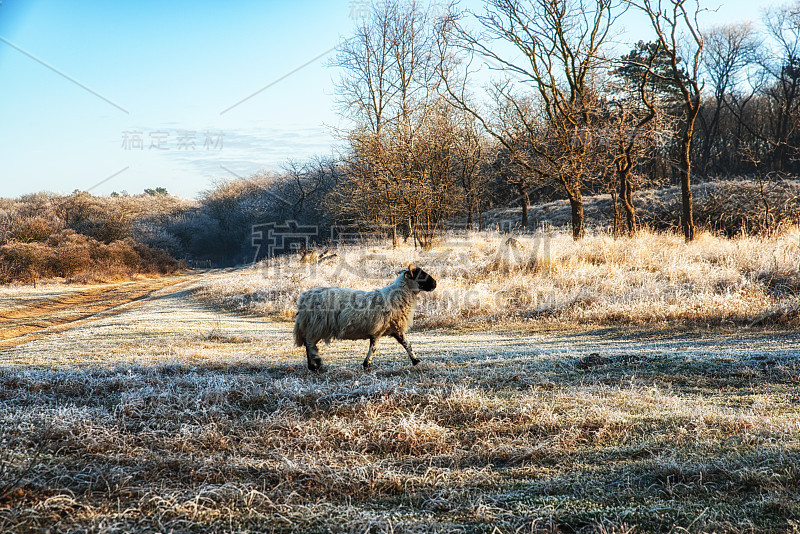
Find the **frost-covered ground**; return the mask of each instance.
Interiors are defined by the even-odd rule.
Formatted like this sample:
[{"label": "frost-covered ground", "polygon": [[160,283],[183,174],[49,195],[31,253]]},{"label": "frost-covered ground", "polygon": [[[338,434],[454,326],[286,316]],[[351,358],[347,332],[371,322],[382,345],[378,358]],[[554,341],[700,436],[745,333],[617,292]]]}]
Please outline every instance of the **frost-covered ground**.
[{"label": "frost-covered ground", "polygon": [[[221,312],[194,299],[192,289],[182,287],[111,317],[105,317],[0,353],[0,531],[85,531],[470,532],[792,531],[800,520],[800,335],[790,328],[616,326],[555,328],[549,322],[411,331],[409,338],[424,363],[411,368],[403,350],[392,340],[381,340],[373,374],[361,371],[366,342],[336,342],[321,348],[326,372],[309,374],[302,351],[291,345],[291,321]],[[199,285],[227,284],[234,272],[201,277]]]},{"label": "frost-covered ground", "polygon": [[[166,289],[164,297],[146,303],[119,316],[83,324],[61,334],[4,351],[0,360],[5,367],[15,361],[26,367],[40,365],[54,367],[186,364],[208,360],[220,365],[280,363],[304,365],[304,351],[292,345],[292,321],[221,312],[191,297],[197,288],[225,284],[237,276],[253,276],[245,271],[233,271],[202,277],[191,287],[173,291]],[[722,327],[669,328],[638,326],[619,328],[597,326],[586,329],[571,325],[566,328],[554,328],[552,324],[530,322],[474,328],[462,331],[449,329],[418,329],[409,336],[417,351],[431,366],[453,360],[462,361],[503,358],[579,358],[596,352],[608,357],[622,356],[634,352],[643,357],[669,358],[673,356],[720,357],[727,355],[749,357],[788,356],[798,349],[793,328],[766,330],[759,328]],[[321,347],[325,363],[344,366],[362,362],[367,342],[337,341]],[[395,341],[387,338],[379,342],[376,364],[404,366],[407,362],[405,352]]]}]

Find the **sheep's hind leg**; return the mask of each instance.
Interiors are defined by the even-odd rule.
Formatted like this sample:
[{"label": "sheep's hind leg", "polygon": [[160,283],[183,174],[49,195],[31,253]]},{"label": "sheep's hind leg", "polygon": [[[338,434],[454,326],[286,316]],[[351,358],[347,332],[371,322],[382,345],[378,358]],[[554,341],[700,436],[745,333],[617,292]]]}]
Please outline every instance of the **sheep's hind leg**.
[{"label": "sheep's hind leg", "polygon": [[321,366],[321,359],[318,354],[317,344],[306,341],[305,345],[307,357],[307,361],[309,370],[314,371],[318,371]]},{"label": "sheep's hind leg", "polygon": [[376,343],[376,338],[370,337],[369,339],[370,343],[368,351],[365,359],[363,363],[364,370],[369,370],[371,366],[371,361]]},{"label": "sheep's hind leg", "polygon": [[392,334],[392,337],[398,341],[404,348],[408,354],[412,364],[415,366],[420,363],[421,360],[416,357],[410,344],[405,338],[403,334]]}]

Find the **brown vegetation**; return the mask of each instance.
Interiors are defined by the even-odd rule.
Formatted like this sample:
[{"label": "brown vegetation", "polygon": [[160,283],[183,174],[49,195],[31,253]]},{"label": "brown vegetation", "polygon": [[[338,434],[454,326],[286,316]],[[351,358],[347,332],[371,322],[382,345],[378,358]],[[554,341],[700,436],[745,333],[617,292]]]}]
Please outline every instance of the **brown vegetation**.
[{"label": "brown vegetation", "polygon": [[30,242],[10,241],[0,247],[0,283],[20,282],[29,283],[45,278],[61,278],[82,283],[129,279],[136,274],[167,274],[176,272],[182,268],[181,264],[161,249],[151,249],[130,239],[113,241],[107,244],[71,230],[62,230],[49,236],[42,242],[36,241]]},{"label": "brown vegetation", "polygon": [[76,192],[70,195],[60,196],[42,193],[24,196],[18,199],[0,199],[0,284],[15,282],[29,283],[48,278],[60,278],[75,282],[110,281],[128,279],[137,274],[165,274],[175,272],[183,267],[175,258],[176,251],[167,240],[160,239],[153,230],[154,221],[186,208],[187,203],[166,195],[96,197],[84,192]]}]

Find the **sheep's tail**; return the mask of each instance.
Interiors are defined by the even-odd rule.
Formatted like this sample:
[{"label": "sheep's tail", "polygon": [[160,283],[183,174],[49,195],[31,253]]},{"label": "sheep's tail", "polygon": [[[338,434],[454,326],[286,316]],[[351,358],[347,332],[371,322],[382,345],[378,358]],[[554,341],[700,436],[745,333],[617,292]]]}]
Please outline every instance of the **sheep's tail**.
[{"label": "sheep's tail", "polygon": [[306,327],[308,322],[308,318],[307,316],[308,312],[302,304],[304,300],[305,295],[302,294],[298,302],[298,309],[294,325],[294,338],[296,346],[301,347],[305,345],[305,339],[304,341]]},{"label": "sheep's tail", "polygon": [[305,323],[304,318],[301,313],[298,313],[295,321],[293,333],[294,333],[294,339],[296,346],[301,347],[304,345],[304,329],[300,322]]}]

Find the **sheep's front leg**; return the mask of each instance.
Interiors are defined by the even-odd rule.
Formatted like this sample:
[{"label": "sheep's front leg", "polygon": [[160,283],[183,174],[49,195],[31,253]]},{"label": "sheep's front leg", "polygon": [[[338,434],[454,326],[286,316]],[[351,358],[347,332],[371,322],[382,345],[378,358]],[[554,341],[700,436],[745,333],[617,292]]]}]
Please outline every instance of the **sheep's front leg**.
[{"label": "sheep's front leg", "polygon": [[413,366],[415,366],[420,363],[420,360],[415,356],[412,348],[409,342],[405,338],[403,334],[397,333],[399,334],[392,334],[392,337],[398,341],[404,348],[407,352]]},{"label": "sheep's front leg", "polygon": [[376,338],[370,337],[369,339],[370,343],[367,355],[363,363],[364,370],[368,370],[371,366],[371,361],[375,346],[376,342]]},{"label": "sheep's front leg", "polygon": [[321,359],[318,354],[317,344],[306,341],[305,344],[308,366],[309,370],[314,371],[318,371],[321,366]]}]

